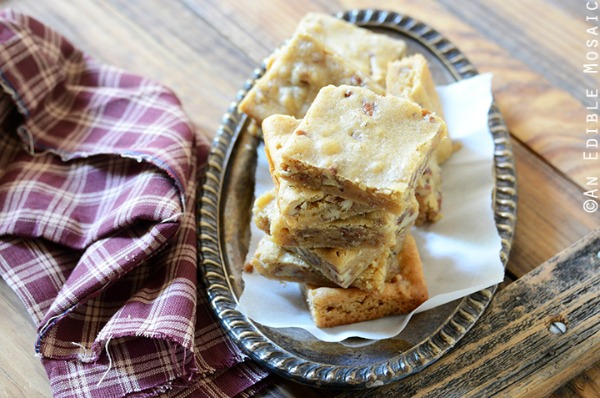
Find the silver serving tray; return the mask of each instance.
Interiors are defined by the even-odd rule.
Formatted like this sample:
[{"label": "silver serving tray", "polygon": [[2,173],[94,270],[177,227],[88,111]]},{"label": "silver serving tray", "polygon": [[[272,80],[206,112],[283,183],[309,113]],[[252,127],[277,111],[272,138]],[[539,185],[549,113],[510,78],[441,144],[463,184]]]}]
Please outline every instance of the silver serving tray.
[{"label": "silver serving tray", "polygon": [[[393,338],[372,342],[351,339],[342,343],[329,343],[318,340],[304,330],[293,328],[275,329],[257,324],[235,309],[243,287],[241,273],[248,249],[257,150],[261,138],[249,125],[246,115],[237,112],[237,105],[265,69],[257,69],[225,114],[209,155],[205,180],[198,202],[198,238],[201,279],[215,314],[234,342],[253,359],[275,373],[298,382],[314,386],[351,389],[373,387],[397,381],[421,370],[434,362],[454,346],[476,322],[495,294],[496,285],[415,316],[402,332]],[[419,51],[427,57],[436,84],[445,84],[477,75],[475,68],[456,47],[430,27],[407,16],[396,13],[369,9],[347,11],[336,16],[360,26],[405,39],[410,53]],[[496,224],[502,240],[502,247],[499,256],[506,267],[516,221],[516,177],[508,129],[494,104],[489,113],[489,127],[495,143],[495,180],[494,205]]]}]

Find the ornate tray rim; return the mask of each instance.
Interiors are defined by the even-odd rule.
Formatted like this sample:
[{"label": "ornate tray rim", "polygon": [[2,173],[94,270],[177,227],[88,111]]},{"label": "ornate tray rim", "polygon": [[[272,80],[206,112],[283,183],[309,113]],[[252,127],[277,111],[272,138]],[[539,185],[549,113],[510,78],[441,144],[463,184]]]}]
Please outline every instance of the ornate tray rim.
[{"label": "ornate tray rim", "polygon": [[[321,387],[354,389],[374,387],[397,381],[421,370],[433,363],[454,346],[475,323],[488,305],[498,286],[488,287],[461,299],[456,308],[439,328],[427,338],[408,350],[381,362],[364,366],[343,366],[326,364],[300,358],[273,342],[244,315],[235,309],[237,302],[223,258],[223,247],[219,241],[220,225],[221,194],[226,178],[226,171],[236,140],[246,121],[246,115],[237,112],[237,105],[265,69],[254,70],[254,75],[239,92],[224,116],[212,145],[198,206],[198,251],[200,270],[212,308],[223,327],[238,346],[253,359],[270,370],[289,379],[305,384]],[[408,16],[394,12],[371,9],[338,12],[337,17],[364,27],[385,28],[410,37],[425,47],[440,60],[457,81],[479,74],[462,52],[434,29]],[[502,242],[500,258],[506,268],[515,228],[517,208],[516,174],[509,132],[495,104],[492,104],[488,116],[488,122],[495,146],[494,156],[496,185],[493,198],[496,225]]]}]

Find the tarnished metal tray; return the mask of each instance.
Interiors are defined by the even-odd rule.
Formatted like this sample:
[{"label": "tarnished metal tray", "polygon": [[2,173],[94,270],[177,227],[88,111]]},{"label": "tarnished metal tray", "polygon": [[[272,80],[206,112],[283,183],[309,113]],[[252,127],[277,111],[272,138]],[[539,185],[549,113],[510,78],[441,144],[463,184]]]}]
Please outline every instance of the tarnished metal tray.
[{"label": "tarnished metal tray", "polygon": [[[329,343],[317,340],[304,330],[291,328],[275,329],[256,324],[235,309],[243,287],[241,271],[248,250],[257,150],[260,138],[250,130],[246,115],[237,112],[237,105],[263,70],[257,69],[225,114],[208,159],[205,182],[198,200],[200,273],[212,306],[222,325],[237,344],[255,360],[280,375],[305,384],[335,388],[363,388],[381,385],[402,379],[430,365],[452,348],[472,327],[493,297],[496,287],[487,288],[463,298],[414,316],[406,328],[398,336],[364,345],[361,341],[346,341],[342,343]],[[343,19],[378,32],[400,37],[408,42],[409,53],[421,51],[428,59],[436,84],[445,84],[476,75],[476,71],[459,49],[430,27],[407,16],[379,10],[353,10],[337,15]],[[496,224],[502,240],[501,259],[506,267],[516,220],[516,178],[508,131],[498,110],[493,105],[489,113],[489,124],[495,145],[495,178],[494,207]]]}]

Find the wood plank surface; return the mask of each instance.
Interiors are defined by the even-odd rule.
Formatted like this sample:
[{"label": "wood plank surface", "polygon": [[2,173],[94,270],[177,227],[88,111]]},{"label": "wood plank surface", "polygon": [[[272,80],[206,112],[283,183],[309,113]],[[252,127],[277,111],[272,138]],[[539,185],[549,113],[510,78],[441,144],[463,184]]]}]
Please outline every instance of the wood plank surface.
[{"label": "wood plank surface", "polygon": [[568,398],[587,397],[591,398],[600,397],[600,366],[596,365],[588,369],[550,395],[550,398],[561,398],[570,397]]},{"label": "wood plank surface", "polygon": [[[568,92],[575,86],[589,88],[598,87],[598,78],[592,74],[582,73],[582,57],[589,34],[585,31],[594,26],[592,21],[586,21],[585,16],[592,13],[586,11],[585,2],[547,1],[537,2],[518,0],[490,0],[477,2],[465,0],[442,0],[441,3],[456,16],[473,27],[488,41],[502,43],[502,47],[509,52],[511,57],[516,58],[539,75],[544,77],[554,86]],[[571,95],[585,105],[591,103],[590,98],[585,96],[585,90],[579,90]],[[570,34],[556,34],[562,30],[568,30]],[[565,15],[565,9],[570,12]]]},{"label": "wood plank surface", "polygon": [[[378,8],[410,15],[434,27],[461,49],[480,71],[494,73],[494,94],[512,135],[518,176],[519,195],[517,228],[508,267],[509,280],[518,279],[499,292],[500,297],[514,293],[526,278],[549,284],[543,277],[555,275],[547,272],[530,275],[539,265],[600,226],[600,212],[587,213],[583,210],[584,192],[592,189],[587,178],[600,176],[600,162],[584,161],[581,154],[586,148],[586,129],[595,127],[585,119],[597,111],[587,109],[595,99],[586,97],[586,90],[600,87],[599,75],[584,74],[581,69],[586,50],[587,29],[598,24],[585,18],[593,13],[585,9],[585,2],[567,2],[559,0],[490,0],[483,2],[464,0],[348,0],[291,2],[284,0],[241,1],[227,0],[179,0],[166,2],[157,0],[57,0],[50,2],[34,0],[3,0],[0,5],[30,14],[50,25],[97,59],[155,79],[172,88],[177,94],[200,135],[210,140],[214,137],[223,114],[244,82],[267,55],[292,33],[298,20],[306,13],[313,11],[332,13],[353,8]],[[0,280],[0,313],[6,314],[0,326],[0,396],[50,397],[48,382],[39,361],[33,356],[35,327],[20,303],[4,282]],[[600,364],[578,374],[583,366],[570,367],[575,358],[566,358],[566,375],[556,375],[549,364],[546,376],[552,375],[553,384],[537,391],[546,394],[557,388],[554,397],[599,397]],[[280,382],[277,391],[288,396],[322,396],[322,392]],[[554,258],[543,268],[561,268]],[[538,324],[531,335],[542,336],[543,330]],[[557,337],[562,341],[579,329],[569,329],[569,333]],[[533,310],[536,316],[544,316],[543,309]]]},{"label": "wood plank surface", "polygon": [[[513,247],[507,268],[509,272],[517,278],[523,276],[554,255],[573,243],[573,238],[580,239],[596,228],[600,226],[600,217],[585,212],[582,207],[584,198],[578,186],[560,174],[524,145],[515,140],[512,144],[516,162],[518,194],[518,219]],[[548,182],[543,184],[538,183],[541,181]],[[535,245],[530,244],[535,241]]]},{"label": "wood plank surface", "polygon": [[2,316],[0,338],[0,397],[29,397],[34,398],[51,396],[50,388],[45,371],[40,362],[34,355],[34,343],[36,339],[36,328],[31,319],[23,307],[22,303],[6,283],[0,278],[0,312]]}]

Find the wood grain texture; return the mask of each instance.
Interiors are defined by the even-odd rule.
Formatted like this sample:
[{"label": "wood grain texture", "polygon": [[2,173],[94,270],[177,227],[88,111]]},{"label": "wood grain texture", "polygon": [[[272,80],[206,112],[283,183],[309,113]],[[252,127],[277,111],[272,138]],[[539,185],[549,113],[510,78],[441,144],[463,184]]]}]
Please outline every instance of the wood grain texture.
[{"label": "wood grain texture", "polygon": [[[547,396],[573,377],[591,366],[600,354],[600,229],[592,233],[498,293],[480,320],[452,351],[435,363],[419,373],[395,384],[360,394],[353,394],[363,397],[394,397],[405,396],[450,397],[540,397]],[[566,327],[566,333],[553,333],[550,328],[553,322],[562,321]]]},{"label": "wood grain texture", "polygon": [[[598,87],[598,76],[582,73],[582,63],[586,48],[586,40],[590,37],[586,30],[594,26],[592,21],[586,21],[585,14],[592,15],[583,2],[552,2],[548,1],[490,0],[479,2],[464,0],[441,0],[442,4],[455,15],[472,26],[490,42],[502,42],[502,48],[538,74],[545,77],[550,84],[568,92],[573,90],[572,96],[584,105],[591,104],[590,98],[585,96],[585,88]],[[567,29],[570,34],[557,34]],[[565,14],[566,9],[571,12]]]},{"label": "wood grain texture", "polygon": [[0,397],[51,397],[50,388],[45,371],[40,362],[34,355],[34,345],[36,338],[36,329],[17,296],[4,281],[0,279],[0,312],[2,316],[0,338]]},{"label": "wood grain texture", "polygon": [[509,272],[518,278],[533,270],[540,264],[570,245],[576,240],[582,238],[600,225],[600,214],[590,214],[585,212],[582,207],[584,198],[579,187],[571,181],[556,173],[554,169],[529,149],[514,139],[512,144],[516,162],[518,193],[518,211],[516,231],[513,245],[507,268]]},{"label": "wood grain texture", "polygon": [[256,2],[251,6],[246,2],[224,2],[216,0],[183,0],[187,7],[209,24],[215,25],[230,42],[235,43],[241,51],[251,58],[256,66],[286,39],[290,36],[297,23],[306,12],[323,10],[317,5],[310,1],[301,3],[280,1],[268,2]]},{"label": "wood grain texture", "polygon": [[560,388],[550,395],[550,398],[563,398],[567,397],[580,398],[595,398],[600,397],[600,361],[592,367],[588,369],[574,379],[570,381],[564,386]]}]

